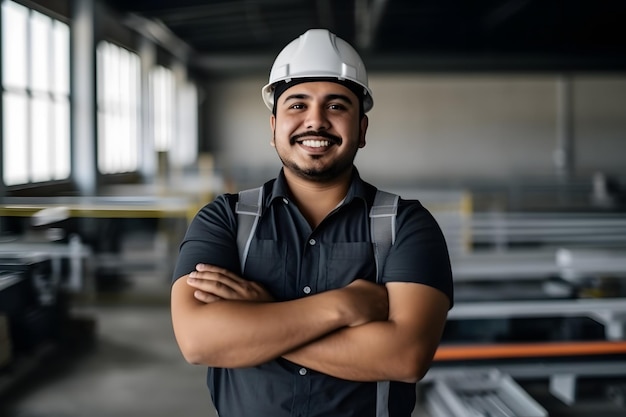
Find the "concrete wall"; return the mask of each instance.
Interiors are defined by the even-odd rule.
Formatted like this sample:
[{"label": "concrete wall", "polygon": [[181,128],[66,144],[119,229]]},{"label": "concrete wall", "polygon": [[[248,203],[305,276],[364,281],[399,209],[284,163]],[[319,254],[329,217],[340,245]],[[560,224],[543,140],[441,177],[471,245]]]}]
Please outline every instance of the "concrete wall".
[{"label": "concrete wall", "polygon": [[[538,75],[440,75],[372,74],[369,81],[374,93],[375,106],[371,112],[367,146],[357,155],[357,165],[365,178],[380,183],[458,185],[489,182],[504,183],[522,178],[550,179],[555,177],[554,151],[558,147],[562,107],[558,107],[561,77],[552,74]],[[211,145],[215,153],[217,168],[241,182],[258,182],[264,177],[272,177],[280,167],[278,159],[270,145],[269,111],[265,107],[259,95],[266,76],[219,80],[208,86],[207,97],[211,103],[205,116]],[[626,178],[626,74],[612,75],[579,75],[571,78],[572,105],[569,114],[572,119],[571,139],[574,146],[573,174],[577,178],[588,178],[597,170]]]}]

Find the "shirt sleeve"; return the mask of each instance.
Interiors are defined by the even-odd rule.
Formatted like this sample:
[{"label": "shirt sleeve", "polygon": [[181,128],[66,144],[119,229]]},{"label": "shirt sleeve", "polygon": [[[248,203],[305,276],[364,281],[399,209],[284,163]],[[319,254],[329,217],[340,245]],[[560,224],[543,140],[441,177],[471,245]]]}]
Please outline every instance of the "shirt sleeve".
[{"label": "shirt sleeve", "polygon": [[172,278],[172,282],[185,275],[195,270],[195,266],[199,263],[204,263],[219,266],[239,274],[240,270],[236,240],[236,219],[234,213],[235,197],[229,194],[219,196],[212,202],[202,208],[196,215],[190,224],[179,248],[179,252]]},{"label": "shirt sleeve", "polygon": [[438,224],[430,212],[417,201],[401,201],[396,220],[396,239],[388,254],[383,271],[383,282],[413,282],[431,286],[445,293],[449,297],[451,308],[453,303],[453,281],[449,254],[444,236]]}]

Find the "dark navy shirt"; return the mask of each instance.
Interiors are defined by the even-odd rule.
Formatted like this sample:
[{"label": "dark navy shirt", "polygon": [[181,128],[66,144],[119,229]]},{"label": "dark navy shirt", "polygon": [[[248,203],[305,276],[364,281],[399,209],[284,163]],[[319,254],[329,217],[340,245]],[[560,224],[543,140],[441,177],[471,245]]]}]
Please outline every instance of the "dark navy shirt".
[{"label": "dark navy shirt", "polygon": [[[290,300],[345,286],[359,278],[376,281],[375,259],[370,238],[369,207],[373,204],[376,188],[361,180],[356,170],[345,200],[313,230],[292,200],[282,172],[278,177],[264,184],[263,213],[250,247],[245,266],[245,278],[261,283],[278,300]],[[279,358],[259,366],[240,369],[208,368],[207,382],[213,402],[221,417],[376,417],[377,384],[373,382],[352,382],[325,375]],[[433,217],[418,201],[400,200],[396,220],[396,240],[389,252],[382,275],[382,282],[414,282],[436,287],[453,300],[452,276],[446,244],[440,229]],[[174,273],[174,280],[193,271],[197,263],[214,264],[241,274],[236,238],[237,222],[235,210],[237,194],[223,194],[200,210],[192,222],[181,245],[179,257]],[[410,417],[415,404],[415,384],[391,382],[389,387],[388,416],[393,417]]]}]

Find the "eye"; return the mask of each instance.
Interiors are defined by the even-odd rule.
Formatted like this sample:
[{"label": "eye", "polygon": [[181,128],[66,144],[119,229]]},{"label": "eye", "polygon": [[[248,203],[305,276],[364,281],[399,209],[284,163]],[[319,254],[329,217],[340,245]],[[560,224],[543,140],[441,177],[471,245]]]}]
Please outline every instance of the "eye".
[{"label": "eye", "polygon": [[304,109],[305,105],[300,103],[296,103],[289,106],[289,109],[293,109],[298,110]]},{"label": "eye", "polygon": [[332,103],[328,105],[328,108],[332,110],[344,110],[347,108],[343,105],[338,103]]}]

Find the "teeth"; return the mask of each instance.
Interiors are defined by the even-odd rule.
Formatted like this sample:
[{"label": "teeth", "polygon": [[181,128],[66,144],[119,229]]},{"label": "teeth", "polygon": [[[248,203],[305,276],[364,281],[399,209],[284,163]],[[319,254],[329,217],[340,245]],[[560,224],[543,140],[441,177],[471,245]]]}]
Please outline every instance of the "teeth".
[{"label": "teeth", "polygon": [[330,145],[330,142],[327,140],[305,140],[301,142],[304,146],[311,147],[325,147]]}]

